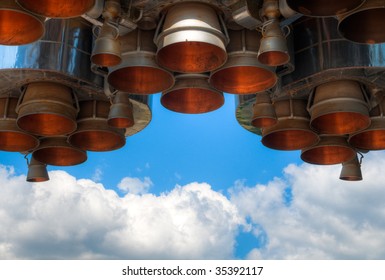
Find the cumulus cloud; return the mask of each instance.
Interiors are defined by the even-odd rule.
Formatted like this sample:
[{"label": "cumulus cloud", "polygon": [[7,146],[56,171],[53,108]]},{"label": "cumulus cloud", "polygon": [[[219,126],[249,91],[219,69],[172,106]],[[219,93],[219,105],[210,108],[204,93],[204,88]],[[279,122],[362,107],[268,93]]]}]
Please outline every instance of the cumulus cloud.
[{"label": "cumulus cloud", "polygon": [[120,198],[115,191],[105,189],[102,184],[90,180],[74,178],[64,171],[50,171],[50,181],[37,184],[25,183],[25,176],[17,176],[11,168],[0,166],[0,259],[181,259],[232,258],[238,226],[243,222],[236,209],[225,196],[212,190],[207,183],[192,183],[185,186],[177,186],[170,192],[157,196],[150,194],[139,195],[130,193]]},{"label": "cumulus cloud", "polygon": [[122,197],[112,190],[105,189],[103,185],[91,180],[75,178],[63,171],[50,172],[50,181],[37,184],[25,183],[25,176],[17,176],[13,168],[0,166],[0,259],[225,259],[234,257],[237,236],[240,231],[251,232],[258,240],[259,246],[254,248],[250,245],[249,259],[385,259],[385,171],[385,152],[371,152],[366,156],[362,167],[364,180],[360,182],[347,182],[339,180],[340,166],[289,165],[284,170],[283,176],[275,178],[265,185],[246,186],[246,181],[237,181],[227,197],[212,189],[207,183],[193,183],[183,186],[177,186],[171,191],[157,196],[147,192],[152,185],[151,178],[123,178],[118,187],[126,194]]},{"label": "cumulus cloud", "polygon": [[[255,248],[247,255],[251,259],[385,259],[385,174],[383,170],[385,163],[384,152],[371,153],[365,158],[362,166],[364,179],[360,182],[347,182],[339,180],[340,165],[318,166],[305,164],[299,165],[290,165],[285,168],[283,178],[276,178],[266,185],[259,185],[252,187],[248,187],[240,180],[231,191],[231,201],[235,204],[242,215],[249,218],[256,228],[261,228],[268,239],[262,248]],[[291,193],[291,199],[285,199],[285,195],[289,189]],[[257,239],[261,230],[255,232]]]},{"label": "cumulus cloud", "polygon": [[147,193],[151,186],[153,186],[153,183],[149,177],[146,177],[142,180],[138,178],[128,177],[126,177],[122,179],[118,185],[118,187],[121,191],[125,193],[138,194],[142,194]]}]

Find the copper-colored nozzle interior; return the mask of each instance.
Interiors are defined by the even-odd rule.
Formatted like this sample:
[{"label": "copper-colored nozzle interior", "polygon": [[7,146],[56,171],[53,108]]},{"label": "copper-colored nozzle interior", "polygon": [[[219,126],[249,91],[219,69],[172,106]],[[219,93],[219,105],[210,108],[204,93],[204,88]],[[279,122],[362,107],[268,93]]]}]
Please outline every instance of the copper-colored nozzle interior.
[{"label": "copper-colored nozzle interior", "polygon": [[[0,124],[0,150],[15,152],[23,152],[32,150],[37,147],[39,143],[38,139],[31,135],[18,130],[14,131],[4,131],[2,127],[4,125]],[[14,128],[17,129],[16,125],[13,125]]]},{"label": "copper-colored nozzle interior", "polygon": [[133,66],[131,67],[124,67],[116,70],[111,73],[108,77],[108,82],[116,89],[130,93],[139,94],[151,94],[160,92],[169,88],[173,85],[174,81],[172,74],[160,68],[137,66]]},{"label": "copper-colored nozzle interior", "polygon": [[49,165],[62,166],[70,166],[80,164],[87,160],[87,156],[86,152],[75,147],[74,147],[67,143],[66,138],[46,138],[41,140],[41,144],[33,153],[33,157],[38,161]]},{"label": "copper-colored nozzle interior", "polygon": [[24,11],[20,10],[2,10],[0,5],[0,45],[22,45],[31,43],[40,39],[43,35],[45,30],[43,22],[39,18]]},{"label": "copper-colored nozzle interior", "polygon": [[114,66],[119,64],[122,60],[120,56],[112,54],[104,53],[98,53],[100,54],[96,54],[92,55],[91,59],[94,64],[103,66],[108,67]]},{"label": "copper-colored nozzle interior", "polygon": [[385,7],[381,7],[364,10],[360,10],[345,17],[339,24],[338,28],[342,36],[349,40],[360,43],[371,44],[381,43],[385,42],[385,36],[383,28],[383,24],[385,16]]},{"label": "copper-colored nozzle interior", "polygon": [[117,118],[109,119],[108,121],[108,125],[117,128],[127,128],[132,127],[135,123],[133,119],[121,117],[115,117]]},{"label": "copper-colored nozzle interior", "polygon": [[344,13],[357,7],[362,4],[366,0],[337,0],[339,1],[331,0],[287,0],[288,5],[294,10],[302,14],[310,16],[331,16]]},{"label": "copper-colored nozzle interior", "polygon": [[329,165],[341,163],[352,157],[354,155],[354,151],[350,148],[342,147],[325,146],[325,147],[319,146],[321,147],[316,147],[312,149],[302,153],[301,158],[306,162],[313,164],[325,165]]},{"label": "copper-colored nozzle interior", "polygon": [[272,126],[276,124],[277,123],[277,119],[273,117],[269,117],[265,116],[265,117],[256,118],[251,121],[251,124],[255,127],[260,128],[264,128]]},{"label": "copper-colored nozzle interior", "polygon": [[42,0],[17,0],[18,3],[24,8],[32,12],[46,17],[55,18],[67,18],[80,16],[85,13],[93,7],[95,0]]},{"label": "copper-colored nozzle interior", "polygon": [[322,84],[316,87],[314,94],[314,103],[310,106],[311,122],[310,120],[311,126],[321,134],[332,134],[339,135],[350,134],[365,129],[370,125],[369,106],[365,93],[362,90],[358,82],[346,80],[337,80]]},{"label": "copper-colored nozzle interior", "polygon": [[[113,131],[105,130],[97,130],[99,129],[91,130],[81,130],[81,125],[79,125],[79,131],[75,132],[74,134],[70,136],[69,140],[71,144],[82,149],[92,151],[110,151],[118,149],[125,145],[125,140],[124,133],[120,134]],[[107,127],[107,120],[106,125]]]},{"label": "copper-colored nozzle interior", "polygon": [[363,149],[374,150],[380,150],[385,149],[385,130],[373,130],[371,131],[365,131],[361,133],[358,135],[352,137],[349,141],[350,144],[355,147]]},{"label": "copper-colored nozzle interior", "polygon": [[258,59],[260,62],[266,65],[272,66],[276,66],[285,64],[289,61],[290,57],[288,53],[283,52],[279,51],[269,51],[259,54]]},{"label": "copper-colored nozzle interior", "polygon": [[113,100],[113,104],[111,105],[108,117],[108,125],[117,128],[128,128],[134,126],[135,122],[134,118],[133,107],[128,94],[122,92],[118,92]]},{"label": "copper-colored nozzle interior", "polygon": [[108,126],[107,121],[111,104],[107,101],[98,101],[94,100],[92,101],[84,101],[80,102],[80,111],[78,117],[78,127],[76,131],[68,137],[69,143],[78,148],[91,151],[111,151],[123,147],[126,140],[124,134],[124,130]]},{"label": "copper-colored nozzle interior", "polygon": [[317,142],[319,138],[314,132],[310,130],[296,129],[291,129],[288,127],[284,130],[278,130],[274,132],[267,135],[263,136],[262,143],[267,147],[278,150],[288,150],[286,151],[295,150],[299,150],[312,145]]},{"label": "copper-colored nozzle interior", "polygon": [[303,150],[301,154],[301,159],[309,163],[314,164],[325,165],[329,165],[341,163],[351,160],[357,153],[347,144],[346,138],[338,137],[330,136],[332,137],[321,138],[320,142],[313,146]]},{"label": "copper-colored nozzle interior", "polygon": [[369,116],[366,116],[359,113],[349,112],[339,112],[325,115],[321,117],[314,119],[311,124],[315,129],[316,127],[318,131],[323,134],[334,134],[341,135],[360,130],[366,127],[370,124],[370,120]]},{"label": "copper-colored nozzle interior", "polygon": [[39,145],[39,140],[34,136],[24,132],[19,129],[16,124],[16,120],[17,116],[16,109],[18,98],[0,98],[0,116],[5,118],[0,119],[0,150],[16,152],[23,152],[32,150]]},{"label": "copper-colored nozzle interior", "polygon": [[82,151],[69,147],[52,147],[43,149],[34,152],[33,155],[36,159],[40,161],[50,165],[61,166],[70,166],[80,164],[86,161],[86,154]]},{"label": "copper-colored nozzle interior", "polygon": [[276,84],[277,78],[274,72],[262,68],[250,66],[235,66],[237,67],[232,67],[221,69],[211,75],[210,79],[210,83],[216,88],[224,92],[238,94],[250,94],[259,92],[268,89],[272,87]]},{"label": "copper-colored nozzle interior", "polygon": [[33,134],[39,135],[50,136],[56,136],[68,134],[76,128],[76,125],[73,120],[67,118],[60,115],[50,114],[46,113],[36,114],[26,115],[18,120],[19,127],[24,129]]},{"label": "copper-colored nozzle interior", "polygon": [[36,177],[32,178],[26,180],[29,182],[34,183],[38,183],[47,181],[47,178],[43,177]]},{"label": "copper-colored nozzle interior", "polygon": [[200,73],[212,71],[218,68],[226,61],[227,55],[225,50],[213,44],[202,42],[191,42],[187,41],[172,44],[160,49],[157,55],[158,63],[166,68],[176,72],[185,73]]},{"label": "copper-colored nozzle interior", "polygon": [[183,89],[173,90],[162,95],[161,100],[162,105],[168,109],[177,112],[183,113],[194,114],[205,113],[213,111],[221,107],[224,103],[224,98],[222,93],[214,91],[208,89],[196,88],[185,88]]},{"label": "copper-colored nozzle interior", "polygon": [[17,124],[22,130],[27,131],[33,134],[45,136],[57,136],[69,134],[76,129],[76,117],[77,111],[73,104],[74,102],[71,89],[63,85],[49,82],[39,82],[30,84],[28,86],[23,99],[19,107],[19,115],[17,120]]},{"label": "copper-colored nozzle interior", "polygon": [[372,118],[372,122],[368,129],[358,133],[350,136],[349,141],[351,145],[357,148],[367,150],[380,150],[385,149],[385,119],[382,117],[378,117],[376,118]]}]

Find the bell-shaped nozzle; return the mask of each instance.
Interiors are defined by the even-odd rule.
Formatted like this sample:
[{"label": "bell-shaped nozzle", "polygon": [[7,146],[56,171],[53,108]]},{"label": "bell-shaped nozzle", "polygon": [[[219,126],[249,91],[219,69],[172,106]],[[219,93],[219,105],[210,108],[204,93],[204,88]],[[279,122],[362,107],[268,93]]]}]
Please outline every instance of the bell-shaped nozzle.
[{"label": "bell-shaped nozzle", "polygon": [[331,0],[287,0],[287,4],[288,4],[290,8],[298,12],[307,16],[322,17],[333,16],[345,13],[361,5],[366,1],[364,0],[337,0],[339,1]]},{"label": "bell-shaped nozzle", "polygon": [[209,72],[218,68],[225,63],[227,56],[225,45],[227,40],[221,30],[221,26],[215,10],[210,6],[203,3],[195,2],[188,2],[186,3],[178,3],[168,9],[163,26],[162,31],[155,40],[158,47],[157,58],[159,64],[165,68],[174,72],[189,73],[198,73]]},{"label": "bell-shaped nozzle", "polygon": [[308,163],[322,165],[330,165],[342,163],[351,160],[355,155],[355,151],[352,147],[348,145],[346,138],[342,136],[330,136],[324,135],[320,137],[320,141],[316,145],[303,149],[301,153],[301,159]]},{"label": "bell-shaped nozzle", "polygon": [[262,29],[262,34],[263,36],[260,42],[260,46],[258,56],[258,60],[262,63],[269,66],[276,66],[283,65],[289,62],[290,58],[286,38],[283,32],[280,27],[278,20],[271,20],[266,22]]},{"label": "bell-shaped nozzle", "polygon": [[346,162],[342,163],[342,167],[340,175],[339,179],[343,180],[348,181],[360,181],[362,180],[361,163],[356,155],[354,158]]},{"label": "bell-shaped nozzle", "polygon": [[314,94],[314,98],[310,97],[310,106],[309,110],[311,115],[311,126],[321,134],[328,134],[341,135],[354,133],[368,127],[371,121],[369,115],[369,105],[365,93],[363,92],[359,83],[355,81],[345,80],[336,80],[338,81],[327,82],[316,87]]},{"label": "bell-shaped nozzle", "polygon": [[346,39],[357,43],[370,44],[376,44],[385,42],[385,37],[383,29],[383,25],[385,14],[385,2],[382,0],[366,0],[364,4],[358,8],[351,11],[347,13],[343,14],[338,17],[339,20],[338,29],[341,35]]},{"label": "bell-shaped nozzle", "polygon": [[15,0],[19,5],[25,9],[31,11],[32,13],[51,18],[69,18],[81,16],[93,7],[95,3],[95,0],[41,0]]},{"label": "bell-shaped nozzle", "polygon": [[92,52],[91,61],[95,64],[100,66],[109,67],[117,65],[121,63],[122,59],[120,41],[118,37],[119,33],[118,29],[107,22],[105,22],[102,27],[95,42],[95,44]]},{"label": "bell-shaped nozzle", "polygon": [[113,127],[120,128],[127,128],[131,127],[135,124],[134,119],[133,110],[133,106],[131,102],[127,93],[117,92],[113,100],[113,104],[111,105],[108,117],[108,125]]},{"label": "bell-shaped nozzle", "polygon": [[14,0],[2,0],[0,4],[0,45],[22,45],[31,43],[36,41],[40,39],[44,34],[45,29],[44,24],[44,18],[34,15],[25,10],[24,10],[17,5]]},{"label": "bell-shaped nozzle", "polygon": [[26,181],[31,182],[42,182],[47,181],[49,180],[49,176],[47,171],[46,164],[44,164],[38,161],[33,157],[32,157],[30,162],[28,165],[28,170],[27,177]]},{"label": "bell-shaped nozzle", "polygon": [[270,96],[269,96],[268,92],[260,92],[262,93],[258,93],[256,97],[256,101],[253,108],[253,117],[251,123],[254,126],[258,128],[262,128],[269,127],[276,124],[277,122],[277,118],[276,113],[274,107],[271,102]]},{"label": "bell-shaped nozzle", "polygon": [[172,111],[181,113],[192,114],[197,114],[211,112],[221,107],[224,103],[224,98],[223,93],[213,88],[208,82],[208,75],[204,74],[179,74],[176,78],[176,82],[174,87],[162,93],[161,100],[161,104],[166,108]]}]

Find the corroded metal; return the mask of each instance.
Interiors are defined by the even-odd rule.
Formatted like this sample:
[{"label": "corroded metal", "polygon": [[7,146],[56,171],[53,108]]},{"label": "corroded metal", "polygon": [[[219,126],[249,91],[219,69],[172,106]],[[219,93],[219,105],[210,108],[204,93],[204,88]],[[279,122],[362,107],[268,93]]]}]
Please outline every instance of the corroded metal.
[{"label": "corroded metal", "polygon": [[253,107],[253,115],[251,123],[254,126],[258,128],[264,128],[272,126],[276,124],[278,120],[277,121],[277,117],[274,106],[272,105],[270,97],[268,93],[266,92],[261,92],[263,93],[258,93],[256,97],[256,101]]},{"label": "corroded metal", "polygon": [[108,67],[114,66],[120,64],[122,60],[120,42],[118,37],[119,35],[119,30],[115,27],[105,22],[101,28],[98,35],[97,39],[95,40],[95,44],[92,52],[91,61],[97,65]]},{"label": "corroded metal", "polygon": [[134,126],[135,122],[133,112],[133,106],[127,93],[117,92],[114,98],[113,97],[113,102],[110,108],[108,119],[108,125],[113,127],[120,128],[128,128]]},{"label": "corroded metal", "polygon": [[258,54],[258,60],[263,64],[270,66],[278,66],[286,64],[290,61],[290,57],[286,39],[284,34],[280,27],[279,20],[273,20],[273,21],[263,26],[262,31],[262,38],[260,42],[260,46]]},{"label": "corroded metal", "polygon": [[346,80],[340,80],[319,85],[311,95],[309,100],[311,119],[310,123],[313,128],[321,134],[331,134],[340,135],[353,133],[365,129],[370,125],[369,110],[369,100],[358,82]]},{"label": "corroded metal", "polygon": [[352,159],[356,156],[356,152],[352,147],[348,145],[347,138],[343,136],[330,136],[322,135],[319,142],[315,145],[304,149],[301,152],[301,159],[308,163],[322,165],[329,165],[341,163],[346,162]]},{"label": "corroded metal", "polygon": [[176,112],[194,114],[211,112],[219,108],[224,104],[224,98],[223,93],[211,87],[208,82],[208,75],[202,74],[181,74],[176,77],[175,86],[171,89],[162,93],[161,104],[168,109]]},{"label": "corroded metal", "polygon": [[306,100],[298,99],[289,99],[287,100],[281,100],[274,103],[274,106],[278,120],[276,124],[262,129],[262,143],[267,147],[279,150],[299,150],[313,145],[318,142],[319,138],[316,132],[313,131],[310,127],[310,117],[306,109]]},{"label": "corroded metal", "polygon": [[210,6],[197,2],[191,2],[189,3],[178,3],[168,9],[163,26],[162,31],[155,40],[158,48],[157,57],[158,63],[163,67],[172,71],[184,73],[199,73],[212,71],[224,64],[227,58],[226,47],[227,42],[225,36],[222,32],[220,23],[215,10]]},{"label": "corroded metal", "polygon": [[137,29],[124,36],[120,37],[120,39],[122,46],[122,52],[123,60],[121,64],[109,69],[108,81],[111,86],[119,90],[136,94],[151,94],[160,92],[168,89],[172,87],[174,83],[174,77],[170,72],[161,68],[156,62],[156,46],[153,41],[154,31],[146,31]]},{"label": "corroded metal", "polygon": [[45,164],[59,166],[70,166],[80,164],[87,160],[87,155],[85,151],[69,144],[65,135],[60,137],[56,137],[42,138],[40,144],[38,148],[33,151],[32,157],[38,161]]},{"label": "corroded metal", "polygon": [[382,97],[383,100],[375,107],[370,111],[370,115],[371,123],[369,127],[362,131],[350,135],[349,140],[349,144],[359,149],[368,150],[380,150],[385,149],[385,118],[384,114],[385,110],[385,99]]},{"label": "corroded metal", "polygon": [[237,31],[229,31],[229,35],[230,41],[227,47],[228,59],[226,63],[220,68],[212,72],[210,79],[210,83],[216,88],[224,92],[238,94],[249,94],[264,91],[274,86],[277,81],[277,77],[275,73],[275,67],[269,67],[259,62],[257,56],[259,49],[261,36],[259,32],[244,29]]},{"label": "corroded metal", "polygon": [[0,100],[0,150],[8,151],[13,152],[23,152],[30,151],[36,148],[39,144],[39,140],[35,136],[25,132],[19,129],[16,124],[17,115],[16,110],[18,98],[12,97],[2,97]]},{"label": "corroded metal", "polygon": [[76,129],[76,123],[77,109],[74,104],[76,103],[71,88],[57,83],[47,82],[37,82],[27,85],[24,95],[21,96],[20,100],[20,104],[17,108],[18,115],[17,124],[19,128],[32,134],[43,136],[57,136],[69,134]]},{"label": "corroded metal", "polygon": [[70,144],[83,150],[96,151],[110,151],[118,149],[124,146],[126,142],[124,134],[125,130],[112,127],[109,126],[107,122],[110,106],[109,101],[93,100],[89,100],[80,102],[80,109],[77,121],[78,123],[78,127],[76,131],[69,136],[68,140]]},{"label": "corroded metal", "polygon": [[47,171],[47,167],[46,164],[41,163],[37,161],[34,157],[32,157],[28,165],[27,181],[30,182],[42,182],[47,181],[49,180],[49,176]]},{"label": "corroded metal", "polygon": [[363,179],[361,169],[361,164],[356,154],[354,158],[346,162],[342,162],[342,167],[339,179],[347,181],[360,181]]}]

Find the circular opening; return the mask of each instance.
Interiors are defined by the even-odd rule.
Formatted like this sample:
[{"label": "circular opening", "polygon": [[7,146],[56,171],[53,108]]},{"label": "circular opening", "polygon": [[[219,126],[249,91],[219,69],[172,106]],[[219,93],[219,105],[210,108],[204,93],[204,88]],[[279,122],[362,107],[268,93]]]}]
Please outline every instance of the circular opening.
[{"label": "circular opening", "polygon": [[213,73],[210,79],[210,82],[212,86],[220,90],[228,93],[241,94],[251,94],[263,91],[268,89],[272,87],[276,84],[277,80],[275,73],[265,69],[257,67],[247,66],[238,66],[236,67],[231,67],[219,70],[217,72]]},{"label": "circular opening", "polygon": [[48,147],[37,150],[33,153],[33,157],[38,161],[49,165],[62,166],[70,166],[80,164],[86,161],[87,157],[86,152],[74,148],[68,147]]},{"label": "circular opening", "polygon": [[133,119],[132,118],[120,117],[115,117],[117,118],[112,118],[108,120],[108,125],[117,128],[127,128],[132,127],[135,123]]},{"label": "circular opening", "polygon": [[318,140],[318,135],[311,131],[292,129],[294,130],[285,130],[273,132],[263,136],[262,141],[263,145],[272,149],[281,150],[299,150],[310,146],[315,144]]},{"label": "circular opening", "polygon": [[270,66],[277,66],[286,64],[290,59],[290,57],[287,53],[279,51],[269,51],[259,54],[258,59],[261,63]]},{"label": "circular opening", "polygon": [[370,124],[370,117],[359,113],[347,112],[336,112],[338,113],[333,113],[325,115],[318,117],[311,121],[311,126],[315,129],[321,134],[335,134],[340,135],[353,133],[361,130],[367,128]]},{"label": "circular opening", "polygon": [[1,132],[0,133],[0,150],[15,152],[20,152],[29,151],[35,149],[38,145],[39,143],[38,139],[32,136],[25,133],[19,132],[3,131]]},{"label": "circular opening", "polygon": [[221,107],[224,103],[224,99],[223,94],[218,92],[205,89],[197,88],[186,88],[184,89],[174,90],[163,94],[161,98],[161,104],[168,109],[176,112],[194,114],[205,113],[213,111]]},{"label": "circular opening", "polygon": [[95,0],[65,0],[67,1],[59,0],[16,0],[22,7],[32,12],[46,17],[55,18],[64,18],[75,17],[80,16],[85,13],[93,7]]},{"label": "circular opening", "polygon": [[82,149],[92,151],[110,151],[118,149],[125,145],[125,137],[116,133],[108,131],[81,131],[77,132],[70,136],[69,141],[71,144]]},{"label": "circular opening", "polygon": [[355,156],[355,151],[351,148],[339,146],[321,146],[317,147],[311,148],[301,154],[301,159],[304,161],[312,164],[327,165],[337,164],[345,162],[351,159]]},{"label": "circular opening", "polygon": [[377,129],[379,130],[373,130],[365,131],[353,136],[349,139],[349,143],[353,146],[360,149],[371,150],[380,150],[385,149],[385,130],[381,129]]},{"label": "circular opening", "polygon": [[183,73],[198,73],[209,72],[218,68],[225,63],[227,56],[226,51],[215,45],[203,42],[193,42],[187,41],[172,44],[162,48],[158,51],[157,56],[158,63],[162,66],[173,71]]},{"label": "circular opening", "polygon": [[92,55],[91,59],[93,63],[97,64],[96,65],[108,67],[114,66],[120,64],[122,60],[120,56],[111,54],[103,53],[99,54],[96,54]]},{"label": "circular opening", "polygon": [[298,12],[305,15],[310,16],[317,16],[322,17],[327,16],[331,16],[344,13],[357,7],[362,4],[366,0],[337,0],[339,1],[331,0],[311,0],[313,1],[305,0],[286,0],[289,7]]},{"label": "circular opening", "polygon": [[382,43],[385,42],[385,34],[383,28],[383,24],[385,16],[385,8],[383,7],[381,8],[377,8],[359,11],[348,16],[341,21],[338,28],[342,36],[349,40],[359,43],[370,44]]},{"label": "circular opening", "polygon": [[266,117],[259,117],[252,120],[251,123],[254,127],[260,128],[264,128],[272,126],[276,124],[277,123],[277,119],[276,118]]},{"label": "circular opening", "polygon": [[28,115],[22,116],[17,120],[17,124],[21,130],[27,131],[33,134],[45,136],[57,136],[69,134],[75,130],[77,125],[75,121],[71,119],[67,118],[63,116],[52,114],[32,114]]},{"label": "circular opening", "polygon": [[168,72],[161,69],[150,67],[134,66],[136,67],[125,67],[112,72],[108,77],[108,82],[115,88],[122,91],[130,93],[139,94],[151,94],[160,92],[169,89],[174,83],[174,79],[171,73]]},{"label": "circular opening", "polygon": [[38,40],[43,36],[44,32],[44,26],[42,22],[38,19],[32,15],[22,12],[11,10],[0,10],[0,45],[22,45],[31,43]]}]

